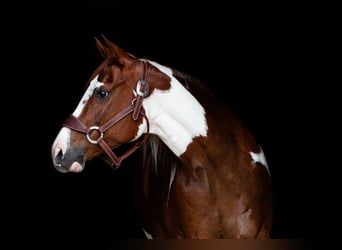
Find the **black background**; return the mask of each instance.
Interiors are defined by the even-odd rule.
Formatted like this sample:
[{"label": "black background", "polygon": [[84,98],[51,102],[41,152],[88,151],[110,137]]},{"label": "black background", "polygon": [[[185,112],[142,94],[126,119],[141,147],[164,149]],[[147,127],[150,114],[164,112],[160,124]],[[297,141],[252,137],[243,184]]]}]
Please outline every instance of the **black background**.
[{"label": "black background", "polygon": [[[16,235],[30,235],[30,242],[39,241],[43,235],[56,242],[62,243],[72,239],[76,242],[88,243],[94,242],[100,246],[107,246],[117,239],[139,239],[144,237],[140,229],[132,196],[136,164],[134,156],[126,160],[118,171],[114,171],[97,159],[87,163],[85,170],[77,174],[61,174],[53,169],[50,150],[53,142],[65,118],[73,111],[82,95],[83,87],[91,73],[102,60],[95,46],[94,37],[103,34],[126,51],[138,57],[144,57],[175,68],[203,80],[216,95],[237,111],[250,128],[265,151],[272,176],[275,214],[272,239],[313,239],[317,233],[317,227],[323,219],[319,216],[322,205],[326,200],[318,187],[323,180],[317,178],[317,168],[319,156],[323,152],[317,125],[326,115],[319,101],[323,92],[312,83],[321,77],[321,72],[317,70],[318,46],[319,46],[317,29],[321,29],[321,16],[315,11],[319,6],[280,3],[272,5],[252,4],[233,4],[195,3],[184,6],[184,3],[170,2],[153,3],[144,1],[99,1],[95,3],[71,1],[67,3],[54,2],[38,7],[43,11],[23,11],[20,29],[12,36],[21,38],[11,40],[18,56],[12,57],[12,79],[20,95],[14,96],[13,89],[6,92],[7,96],[20,98],[24,107],[6,109],[16,120],[18,140],[13,140],[13,163],[11,167],[15,172],[15,179],[6,186],[10,199],[10,213],[7,219],[11,221],[10,232]],[[31,10],[39,6],[31,4]]]}]

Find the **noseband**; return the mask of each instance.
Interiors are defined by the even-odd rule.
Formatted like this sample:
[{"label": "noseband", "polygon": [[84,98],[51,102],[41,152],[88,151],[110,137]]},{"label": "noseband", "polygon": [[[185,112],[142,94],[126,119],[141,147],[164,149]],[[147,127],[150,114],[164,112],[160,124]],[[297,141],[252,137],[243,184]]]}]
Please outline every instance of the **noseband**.
[{"label": "noseband", "polygon": [[[96,125],[88,127],[83,123],[76,117],[72,115],[69,116],[63,124],[63,126],[79,132],[85,134],[86,137],[89,143],[93,144],[97,144],[102,147],[102,148],[110,159],[112,161],[106,161],[114,168],[118,168],[121,164],[121,162],[135,151],[142,145],[147,141],[149,134],[149,122],[146,116],[145,111],[142,105],[143,98],[149,94],[149,86],[147,80],[147,65],[145,61],[141,61],[143,62],[143,78],[137,81],[136,88],[137,97],[133,99],[131,105],[124,109],[101,126],[96,126]],[[104,140],[104,134],[107,130],[132,112],[132,119],[137,120],[140,114],[146,121],[147,125],[147,131],[143,139],[139,141],[125,152],[122,156],[118,157]],[[99,135],[96,139],[92,139],[90,135],[93,131],[97,131]]]}]

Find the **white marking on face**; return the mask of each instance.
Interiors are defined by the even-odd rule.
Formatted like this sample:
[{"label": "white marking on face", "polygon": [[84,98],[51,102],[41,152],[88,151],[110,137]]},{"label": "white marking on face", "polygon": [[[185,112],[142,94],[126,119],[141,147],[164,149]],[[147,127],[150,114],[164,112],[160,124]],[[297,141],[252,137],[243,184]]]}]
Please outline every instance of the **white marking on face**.
[{"label": "white marking on face", "polygon": [[[171,78],[171,87],[167,90],[162,90],[154,89],[153,93],[143,101],[143,106],[150,121],[150,132],[159,136],[159,137],[170,149],[178,157],[186,151],[187,147],[192,141],[194,137],[201,136],[206,136],[208,128],[205,116],[205,111],[203,107],[194,96],[192,96],[176,78],[172,74],[172,70],[155,62],[148,61],[154,66]],[[139,126],[138,137],[146,130],[146,124],[144,123]]]},{"label": "white marking on face", "polygon": [[261,147],[260,146],[260,151],[258,153],[250,152],[250,154],[254,163],[258,162],[264,166],[265,166],[267,170],[269,175],[270,175],[269,167],[268,166],[265,155]]},{"label": "white marking on face", "polygon": [[[53,160],[55,162],[55,158],[61,150],[64,155],[70,146],[70,132],[71,130],[69,128],[63,127],[59,132],[52,146],[51,152]],[[82,113],[84,107],[89,99],[93,94],[95,89],[103,85],[103,83],[97,81],[98,76],[96,76],[90,83],[88,87],[78,105],[73,113],[74,116],[77,117]],[[70,171],[78,172],[82,169],[79,163],[75,163],[71,166]],[[59,166],[59,164],[53,163],[57,166]]]},{"label": "white marking on face", "polygon": [[[63,127],[61,129],[53,143],[51,151],[53,161],[57,155],[61,150],[63,154],[65,153],[69,146],[70,140],[70,129]],[[55,162],[54,163],[56,166]]]},{"label": "white marking on face", "polygon": [[90,83],[88,87],[80,101],[78,105],[73,113],[74,116],[77,117],[82,113],[84,107],[89,99],[93,96],[94,92],[95,89],[99,87],[104,85],[104,83],[100,82],[97,80],[98,76],[98,74]]}]

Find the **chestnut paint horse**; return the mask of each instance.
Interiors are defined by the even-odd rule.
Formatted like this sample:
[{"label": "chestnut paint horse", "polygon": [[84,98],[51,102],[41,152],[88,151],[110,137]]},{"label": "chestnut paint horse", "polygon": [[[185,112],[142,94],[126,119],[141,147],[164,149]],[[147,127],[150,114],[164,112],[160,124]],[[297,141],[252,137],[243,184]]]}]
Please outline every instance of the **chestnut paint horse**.
[{"label": "chestnut paint horse", "polygon": [[[273,221],[271,179],[264,153],[242,121],[222,103],[198,80],[184,73],[150,60],[135,57],[102,36],[101,41],[95,37],[96,45],[104,59],[91,76],[84,94],[75,110],[65,121],[52,146],[52,158],[55,169],[62,173],[83,171],[86,162],[96,157],[105,156],[111,166],[118,169],[124,159],[140,148],[141,155],[139,199],[139,212],[141,216],[142,229],[147,238],[193,238],[204,239],[231,238],[235,239],[250,238],[269,239]],[[119,146],[124,147],[126,151],[119,156],[115,153]]]}]

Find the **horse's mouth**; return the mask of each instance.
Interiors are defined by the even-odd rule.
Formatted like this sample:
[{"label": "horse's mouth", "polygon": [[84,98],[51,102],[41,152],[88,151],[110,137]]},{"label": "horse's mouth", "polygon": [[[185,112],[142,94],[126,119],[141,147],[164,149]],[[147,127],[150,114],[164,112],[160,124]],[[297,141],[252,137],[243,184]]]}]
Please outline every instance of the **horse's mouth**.
[{"label": "horse's mouth", "polygon": [[63,167],[63,165],[59,164],[54,164],[55,169],[59,172],[63,173],[72,172],[77,173],[83,171],[84,167],[84,165],[79,163],[79,162],[76,161],[74,162],[69,166],[71,167]]}]

